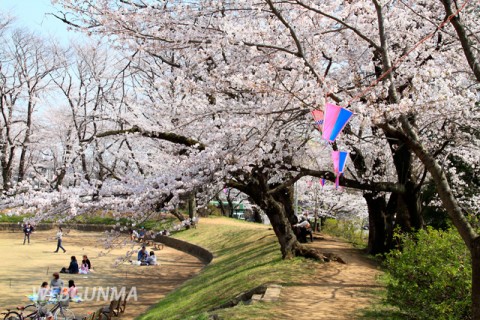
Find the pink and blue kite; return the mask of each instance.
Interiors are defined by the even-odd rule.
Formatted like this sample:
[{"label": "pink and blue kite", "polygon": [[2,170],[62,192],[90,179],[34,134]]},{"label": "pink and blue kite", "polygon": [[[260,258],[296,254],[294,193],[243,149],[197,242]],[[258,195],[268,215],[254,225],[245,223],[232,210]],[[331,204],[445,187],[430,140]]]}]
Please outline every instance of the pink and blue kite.
[{"label": "pink and blue kite", "polygon": [[332,151],[332,158],[334,167],[334,171],[336,176],[336,180],[335,183],[337,189],[339,185],[339,179],[340,177],[344,172],[346,160],[349,153],[344,151]]},{"label": "pink and blue kite", "polygon": [[325,178],[321,178],[320,181],[321,186],[324,187],[326,180]]},{"label": "pink and blue kite", "polygon": [[331,104],[327,103],[325,109],[325,115],[323,123],[323,129],[322,138],[330,142],[334,142],[338,135],[343,129],[353,114],[353,112],[341,107]]},{"label": "pink and blue kite", "polygon": [[311,112],[313,117],[319,131],[322,132],[322,126],[324,122],[324,112],[321,110],[314,110],[312,111]]}]

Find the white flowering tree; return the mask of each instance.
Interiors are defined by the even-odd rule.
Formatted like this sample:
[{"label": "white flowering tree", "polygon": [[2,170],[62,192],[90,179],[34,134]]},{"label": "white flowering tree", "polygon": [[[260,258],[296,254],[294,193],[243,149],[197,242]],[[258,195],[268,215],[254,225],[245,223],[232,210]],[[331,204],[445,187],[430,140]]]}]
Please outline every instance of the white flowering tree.
[{"label": "white flowering tree", "polygon": [[[426,2],[408,1],[330,1],[320,4],[310,1],[254,2],[248,1],[222,2],[202,1],[188,2],[128,1],[116,2],[103,0],[93,3],[85,1],[61,1],[67,11],[60,18],[90,33],[109,35],[116,46],[142,60],[138,69],[143,71],[143,101],[132,106],[129,132],[192,147],[181,153],[179,162],[191,166],[171,175],[178,186],[189,188],[199,182],[210,182],[213,187],[221,181],[250,195],[268,215],[281,244],[284,258],[303,252],[291,232],[288,219],[291,214],[291,184],[303,176],[308,175],[333,179],[332,174],[306,165],[303,160],[312,131],[307,112],[329,100],[353,109],[357,115],[336,147],[349,147],[353,151],[351,172],[341,184],[368,190],[366,201],[380,232],[385,232],[387,221],[397,220],[413,227],[422,227],[420,193],[424,179],[433,179],[443,204],[472,253],[474,270],[479,270],[479,237],[459,205],[457,191],[462,182],[450,167],[453,161],[447,156],[453,154],[467,163],[477,162],[476,108],[479,73],[478,64],[478,8],[469,0],[455,7],[447,0]],[[473,310],[478,319],[480,311],[479,275],[474,275]],[[393,192],[388,202],[382,192]]]},{"label": "white flowering tree", "polygon": [[[340,185],[363,190],[369,213],[370,234],[369,245],[371,252],[382,252],[388,247],[394,221],[405,229],[423,227],[421,193],[425,180],[433,181],[443,204],[473,255],[473,311],[478,319],[480,311],[480,266],[479,237],[463,211],[476,212],[476,204],[463,196],[466,180],[457,168],[467,164],[475,175],[478,162],[478,62],[478,7],[468,0],[454,8],[450,1],[327,1],[321,4],[310,1],[216,1],[170,2],[126,0],[122,1],[101,0],[97,1],[60,1],[65,11],[55,14],[67,23],[92,35],[108,36],[112,46],[121,51],[128,61],[117,73],[123,77],[122,88],[127,94],[110,94],[105,117],[115,113],[116,120],[101,130],[85,126],[81,150],[104,150],[99,144],[118,150],[110,163],[101,167],[109,172],[99,188],[86,178],[74,187],[67,185],[58,192],[45,191],[24,193],[13,201],[54,208],[45,214],[70,209],[66,219],[89,209],[93,205],[125,212],[144,212],[146,208],[159,208],[168,202],[175,203],[182,194],[196,189],[200,198],[207,199],[227,186],[244,192],[268,215],[280,244],[283,257],[319,255],[298,243],[291,229],[293,218],[293,183],[306,176],[335,180],[325,161],[311,162],[313,146],[307,142],[318,138],[308,112],[332,101],[354,111],[356,115],[332,148],[351,150],[351,163]],[[331,146],[324,146],[315,150],[328,159]],[[113,164],[116,160],[124,164],[121,169]]]},{"label": "white flowering tree", "polygon": [[31,148],[39,139],[38,133],[41,121],[37,114],[41,112],[40,103],[41,99],[48,95],[51,89],[50,76],[58,68],[57,57],[54,47],[33,32],[22,29],[13,29],[8,23],[3,27],[4,31],[0,35],[3,45],[0,51],[0,159],[2,175],[2,189],[7,190],[28,177],[38,158],[38,150]]}]

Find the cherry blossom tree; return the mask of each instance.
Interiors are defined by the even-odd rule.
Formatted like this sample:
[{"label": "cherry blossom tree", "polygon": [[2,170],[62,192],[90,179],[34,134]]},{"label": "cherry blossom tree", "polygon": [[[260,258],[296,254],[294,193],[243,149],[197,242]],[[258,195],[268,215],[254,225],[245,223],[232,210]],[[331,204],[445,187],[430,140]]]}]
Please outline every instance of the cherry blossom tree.
[{"label": "cherry blossom tree", "polygon": [[[330,1],[320,4],[311,1],[253,2],[249,1],[219,2],[206,1],[165,3],[154,1],[123,1],[119,3],[105,0],[94,3],[83,1],[60,1],[67,11],[59,18],[90,33],[110,36],[112,44],[137,58],[138,82],[144,90],[130,104],[132,112],[127,122],[132,127],[114,134],[131,132],[144,137],[179,143],[190,148],[180,153],[174,146],[167,156],[191,167],[182,167],[182,173],[164,166],[163,181],[169,180],[168,191],[191,188],[199,182],[214,189],[225,183],[249,195],[268,215],[281,245],[283,257],[306,253],[291,233],[292,184],[305,175],[334,179],[328,171],[310,167],[303,161],[308,149],[307,141],[315,137],[307,113],[327,101],[333,101],[354,111],[357,115],[334,148],[351,148],[352,169],[341,183],[345,186],[363,189],[373,224],[378,232],[385,233],[395,220],[407,228],[422,226],[420,194],[425,179],[433,179],[443,204],[472,253],[474,270],[479,270],[478,236],[459,203],[462,181],[455,173],[451,155],[461,158],[464,163],[477,163],[476,108],[478,101],[478,9],[468,0],[455,7],[448,0],[435,2],[397,1]],[[478,275],[473,274],[473,313],[477,319],[480,312]],[[387,202],[384,192],[392,192]]]},{"label": "cherry blossom tree", "polygon": [[[205,199],[227,185],[248,194],[268,215],[281,245],[283,256],[316,255],[297,242],[290,227],[293,217],[293,183],[306,175],[334,179],[325,161],[314,165],[307,159],[313,149],[307,142],[317,137],[308,115],[308,111],[330,100],[356,111],[356,116],[333,148],[350,148],[352,164],[341,185],[363,190],[370,214],[370,247],[372,252],[381,252],[387,247],[394,220],[406,229],[422,227],[420,195],[425,178],[440,184],[429,164],[446,160],[454,200],[460,199],[462,181],[455,173],[451,153],[462,159],[463,163],[476,162],[475,115],[475,108],[477,83],[465,70],[466,66],[476,75],[475,18],[476,8],[461,7],[464,23],[458,23],[448,3],[380,2],[373,0],[353,4],[333,1],[320,5],[304,1],[266,2],[254,3],[249,1],[176,3],[167,4],[126,1],[116,4],[110,1],[89,2],[77,1],[63,3],[68,12],[57,17],[92,34],[109,35],[113,46],[123,51],[130,61],[126,68],[129,93],[111,97],[109,103],[124,111],[116,122],[101,132],[93,127],[75,127],[81,148],[101,149],[99,141],[119,150],[125,145],[128,151],[122,155],[125,171],[97,160],[101,168],[110,174],[101,179],[102,191],[88,192],[93,183],[84,175],[85,184],[59,193],[40,194],[49,200],[38,205],[53,206],[52,212],[68,207],[73,215],[88,210],[87,199],[96,199],[96,205],[140,212],[149,206],[158,208],[167,200],[176,202],[183,193],[198,189]],[[467,245],[476,234],[463,232]],[[469,231],[469,226],[456,223],[457,228]],[[421,154],[418,146],[425,148],[428,159]],[[455,33],[447,29],[450,21],[455,27]],[[330,149],[326,147],[317,151],[328,154]],[[39,198],[32,192],[32,202]],[[136,164],[131,172],[128,163]]]},{"label": "cherry blossom tree", "polygon": [[25,178],[34,158],[29,147],[34,144],[36,125],[38,118],[33,114],[39,111],[39,100],[48,93],[50,74],[58,67],[55,58],[54,49],[43,39],[28,30],[14,29],[2,33],[2,40],[4,45],[0,54],[1,58],[1,77],[0,99],[2,116],[0,122],[0,141],[1,149],[0,160],[2,167],[2,182],[3,190],[8,190],[15,182],[20,182]]}]

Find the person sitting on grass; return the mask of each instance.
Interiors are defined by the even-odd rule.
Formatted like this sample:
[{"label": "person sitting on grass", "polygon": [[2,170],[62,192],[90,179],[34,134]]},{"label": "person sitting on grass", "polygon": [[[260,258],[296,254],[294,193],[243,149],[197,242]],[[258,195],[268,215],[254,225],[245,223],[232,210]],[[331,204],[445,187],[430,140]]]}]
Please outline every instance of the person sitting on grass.
[{"label": "person sitting on grass", "polygon": [[54,272],[56,273],[53,273],[53,278],[50,283],[50,286],[52,295],[56,295],[60,293],[61,290],[64,285],[64,283],[62,279],[61,280],[58,272]]},{"label": "person sitting on grass", "polygon": [[87,274],[91,271],[93,271],[91,263],[86,254],[85,256],[84,254],[83,258],[79,272],[81,274]]},{"label": "person sitting on grass", "polygon": [[77,274],[79,273],[79,268],[77,260],[75,256],[71,256],[71,261],[69,266],[68,269],[64,267],[60,272],[62,273]]},{"label": "person sitting on grass", "polygon": [[146,232],[145,227],[142,226],[139,232],[138,233],[138,237],[139,241],[143,241],[145,238]]},{"label": "person sitting on grass", "polygon": [[87,256],[88,255],[83,255],[82,264],[86,264],[89,270],[92,269],[92,266],[90,261]]},{"label": "person sitting on grass", "polygon": [[310,225],[305,215],[301,217],[301,222],[298,223],[293,225],[293,227],[298,227],[299,229],[299,233],[297,236],[299,242],[302,243],[306,243],[307,241],[307,237],[306,239],[307,234],[307,230],[310,229]]},{"label": "person sitting on grass", "polygon": [[69,280],[68,287],[69,287],[68,292],[69,299],[71,300],[77,296],[78,292],[78,291],[75,285],[74,280]]},{"label": "person sitting on grass", "polygon": [[157,265],[157,257],[155,255],[154,251],[150,251],[150,254],[148,258],[147,257],[147,261],[148,265]]},{"label": "person sitting on grass", "polygon": [[49,294],[48,281],[47,283],[46,281],[42,283],[38,293],[37,300],[37,301],[39,304],[46,303],[47,300],[48,302],[48,292]]},{"label": "person sitting on grass", "polygon": [[141,250],[139,251],[137,256],[137,260],[142,262],[146,262],[149,256],[145,246],[142,246]]},{"label": "person sitting on grass", "polygon": [[40,315],[41,316],[42,316],[46,314],[48,310],[46,307],[47,304],[49,299],[50,298],[49,293],[48,283],[46,281],[41,284],[41,285],[40,289],[39,289],[36,301],[38,306],[38,311]]}]

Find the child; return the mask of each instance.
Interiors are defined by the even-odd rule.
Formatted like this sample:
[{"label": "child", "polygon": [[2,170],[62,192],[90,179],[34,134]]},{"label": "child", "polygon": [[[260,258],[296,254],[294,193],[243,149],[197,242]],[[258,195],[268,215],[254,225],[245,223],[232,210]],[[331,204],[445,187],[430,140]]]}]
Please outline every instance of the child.
[{"label": "child", "polygon": [[157,265],[157,257],[156,257],[154,252],[152,251],[150,251],[150,254],[148,258],[147,259],[148,265]]},{"label": "child", "polygon": [[81,274],[88,274],[91,270],[92,269],[90,260],[88,259],[87,255],[84,255],[83,258],[81,266],[79,272]]},{"label": "child", "polygon": [[47,301],[48,299],[47,294],[48,296],[48,282],[43,282],[39,290],[37,300],[39,303],[43,303]]},{"label": "child", "polygon": [[74,283],[74,280],[69,280],[68,285],[69,289],[68,290],[68,295],[70,300],[71,300],[77,296],[78,291]]}]

